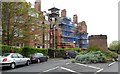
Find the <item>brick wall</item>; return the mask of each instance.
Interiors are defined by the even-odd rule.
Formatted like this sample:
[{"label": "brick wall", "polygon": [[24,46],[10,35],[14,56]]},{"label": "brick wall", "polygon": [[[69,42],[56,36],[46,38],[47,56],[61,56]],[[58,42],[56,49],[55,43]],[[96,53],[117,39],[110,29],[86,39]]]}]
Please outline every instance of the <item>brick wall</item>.
[{"label": "brick wall", "polygon": [[66,9],[63,9],[61,12],[61,17],[65,17],[66,15]]},{"label": "brick wall", "polygon": [[78,17],[75,13],[75,15],[73,15],[73,21],[76,25],[78,22]]},{"label": "brick wall", "polygon": [[89,45],[97,46],[102,49],[107,49],[108,48],[107,45],[107,35],[92,35],[90,36],[89,37]]}]

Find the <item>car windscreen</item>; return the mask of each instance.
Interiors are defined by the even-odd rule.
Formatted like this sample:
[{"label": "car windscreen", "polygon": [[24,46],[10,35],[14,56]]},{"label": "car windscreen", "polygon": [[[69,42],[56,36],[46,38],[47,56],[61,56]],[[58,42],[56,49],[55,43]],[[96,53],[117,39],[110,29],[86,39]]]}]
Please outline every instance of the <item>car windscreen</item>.
[{"label": "car windscreen", "polygon": [[35,56],[39,57],[43,57],[44,55],[41,53],[36,53]]}]

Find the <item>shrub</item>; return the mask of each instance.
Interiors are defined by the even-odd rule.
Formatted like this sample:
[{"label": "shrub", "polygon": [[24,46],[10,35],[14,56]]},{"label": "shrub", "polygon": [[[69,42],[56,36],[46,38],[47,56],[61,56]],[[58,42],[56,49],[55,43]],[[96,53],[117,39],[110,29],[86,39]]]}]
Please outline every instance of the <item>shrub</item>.
[{"label": "shrub", "polygon": [[43,55],[48,55],[48,49],[42,48],[35,48],[36,52],[41,53],[45,54]]},{"label": "shrub", "polygon": [[106,62],[106,56],[100,51],[98,51],[94,52],[96,51],[92,51],[90,52],[82,52],[78,55],[75,57],[76,62],[87,64],[85,63],[93,63]]},{"label": "shrub", "polygon": [[12,47],[10,46],[5,45],[1,45],[2,49],[1,47],[2,53],[9,53]]},{"label": "shrub", "polygon": [[27,57],[30,53],[31,52],[30,49],[31,51],[30,47],[23,47],[22,50],[22,55]]},{"label": "shrub", "polygon": [[107,51],[102,51],[106,56],[108,60],[112,60],[112,59],[117,57],[118,55],[118,54],[109,50]]},{"label": "shrub", "polygon": [[48,55],[48,50],[43,48],[35,48],[27,47],[23,47],[22,50],[22,54],[27,57],[29,55],[35,53],[43,53],[44,55]]},{"label": "shrub", "polygon": [[1,53],[9,53],[11,51],[18,52],[16,53],[21,53],[22,49],[21,48],[17,48],[10,46],[4,45],[0,45],[1,49],[0,50]]},{"label": "shrub", "polygon": [[112,60],[112,59],[117,57],[118,55],[118,54],[107,49],[100,49],[99,47],[95,46],[89,46],[87,51],[89,52],[96,51],[100,51],[105,55],[107,60]]}]

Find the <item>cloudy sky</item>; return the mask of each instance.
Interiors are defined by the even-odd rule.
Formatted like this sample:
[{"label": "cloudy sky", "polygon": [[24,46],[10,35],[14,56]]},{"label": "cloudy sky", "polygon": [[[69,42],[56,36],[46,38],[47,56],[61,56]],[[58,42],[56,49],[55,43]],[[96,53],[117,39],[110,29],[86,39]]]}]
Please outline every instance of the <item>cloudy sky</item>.
[{"label": "cloudy sky", "polygon": [[[109,45],[112,41],[117,40],[118,40],[118,3],[120,0],[41,0],[42,3],[41,7],[42,11],[46,11],[50,8],[54,6],[62,10],[62,9],[66,9],[67,11],[67,16],[72,18],[74,14],[77,14],[78,16],[78,20],[79,22],[83,21],[87,21],[86,22],[88,28],[87,30],[89,34],[90,35],[97,35],[101,34],[109,36],[108,37],[108,43]],[[27,0],[27,1],[32,3],[33,6],[35,1],[36,0]]]}]

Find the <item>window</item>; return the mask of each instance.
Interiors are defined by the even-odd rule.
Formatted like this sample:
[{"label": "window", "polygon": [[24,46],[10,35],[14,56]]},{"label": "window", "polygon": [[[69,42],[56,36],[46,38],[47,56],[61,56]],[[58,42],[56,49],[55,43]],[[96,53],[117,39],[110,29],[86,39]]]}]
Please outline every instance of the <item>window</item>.
[{"label": "window", "polygon": [[17,54],[19,58],[23,58],[23,56],[21,54]]},{"label": "window", "polygon": [[47,45],[45,43],[45,48],[47,48]]},{"label": "window", "polygon": [[48,48],[50,48],[50,44],[48,44]]},{"label": "window", "polygon": [[43,54],[41,53],[36,53],[35,56],[38,57],[43,57]]},{"label": "window", "polygon": [[50,43],[53,43],[53,40],[51,38]]},{"label": "window", "polygon": [[24,43],[21,43],[21,47],[24,47]]},{"label": "window", "polygon": [[34,37],[34,40],[38,40],[39,38],[40,37],[36,34]]},{"label": "window", "polygon": [[23,37],[23,34],[21,28],[19,32],[19,37]]},{"label": "window", "polygon": [[47,39],[47,37],[45,33],[44,37],[46,41]]},{"label": "window", "polygon": [[40,45],[37,45],[37,48],[40,48]]},{"label": "window", "polygon": [[87,38],[84,34],[82,37],[82,39],[86,39]]},{"label": "window", "polygon": [[14,36],[17,37],[18,35],[18,29],[16,27],[14,31]]},{"label": "window", "polygon": [[17,54],[13,54],[12,56],[11,54],[11,58],[18,58],[18,55]]},{"label": "window", "polygon": [[20,43],[16,43],[16,46],[19,47],[20,47]]},{"label": "window", "polygon": [[50,34],[48,32],[48,40],[50,40]]}]

